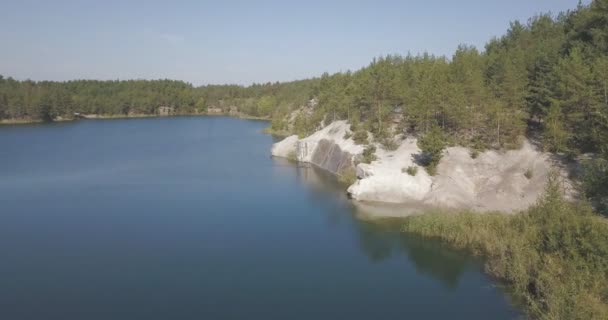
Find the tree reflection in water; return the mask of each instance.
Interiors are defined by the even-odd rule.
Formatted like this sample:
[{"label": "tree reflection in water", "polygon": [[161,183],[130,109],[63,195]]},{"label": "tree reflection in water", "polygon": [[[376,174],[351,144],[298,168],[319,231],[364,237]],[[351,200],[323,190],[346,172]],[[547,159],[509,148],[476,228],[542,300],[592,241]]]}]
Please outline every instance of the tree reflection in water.
[{"label": "tree reflection in water", "polygon": [[[481,263],[465,252],[453,249],[435,240],[422,238],[400,232],[401,218],[395,217],[423,211],[424,208],[400,205],[356,204],[346,196],[345,186],[338,181],[333,174],[307,164],[289,162],[283,159],[275,159],[283,165],[290,163],[296,167],[298,179],[304,182],[309,186],[311,201],[320,201],[327,207],[329,214],[327,218],[330,225],[336,225],[342,223],[351,223],[357,232],[359,249],[373,262],[380,262],[396,255],[404,255],[412,264],[418,273],[430,276],[438,281],[449,290],[457,287],[460,279],[467,268],[479,267]],[[395,216],[394,218],[378,218],[378,210],[384,215]]]}]

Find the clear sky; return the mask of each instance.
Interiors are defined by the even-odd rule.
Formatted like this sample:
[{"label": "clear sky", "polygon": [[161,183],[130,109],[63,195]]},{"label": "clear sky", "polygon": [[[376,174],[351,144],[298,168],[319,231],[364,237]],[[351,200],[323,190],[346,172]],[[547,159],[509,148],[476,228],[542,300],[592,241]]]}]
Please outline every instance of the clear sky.
[{"label": "clear sky", "polygon": [[249,84],[253,82],[282,81],[318,76],[324,72],[355,70],[368,64],[373,57],[393,53],[407,54],[425,52],[440,55],[451,55],[460,43],[472,44],[482,48],[486,41],[505,32],[512,20],[518,19],[524,21],[536,14],[550,11],[555,13],[576,7],[578,0],[501,0],[333,1],[329,0],[271,1],[217,1],[53,0],[38,1],[24,0],[0,0],[0,74],[18,79],[48,80],[91,79],[148,79],[167,78],[187,81],[196,85],[226,83]]}]

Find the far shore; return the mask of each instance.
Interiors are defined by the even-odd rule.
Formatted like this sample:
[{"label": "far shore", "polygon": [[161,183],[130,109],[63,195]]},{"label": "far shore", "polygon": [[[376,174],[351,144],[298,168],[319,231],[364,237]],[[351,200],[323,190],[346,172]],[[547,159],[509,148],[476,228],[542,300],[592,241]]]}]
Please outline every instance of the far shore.
[{"label": "far shore", "polygon": [[177,114],[169,115],[147,114],[116,115],[98,114],[87,114],[80,117],[66,118],[59,117],[50,121],[44,121],[40,119],[0,119],[0,125],[17,125],[28,124],[47,123],[64,122],[82,120],[126,119],[149,118],[157,118],[188,116],[225,116],[251,120],[270,120],[266,117],[261,117],[242,114],[212,113],[191,113],[189,114]]}]

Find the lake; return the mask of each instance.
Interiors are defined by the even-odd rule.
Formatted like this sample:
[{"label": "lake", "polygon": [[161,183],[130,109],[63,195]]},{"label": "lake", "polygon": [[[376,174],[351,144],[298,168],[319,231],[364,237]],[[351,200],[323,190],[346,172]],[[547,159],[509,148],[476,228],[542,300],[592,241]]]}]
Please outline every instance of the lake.
[{"label": "lake", "polygon": [[1,126],[0,134],[0,319],[417,319],[512,319],[520,316],[503,291],[484,274],[481,262],[436,242],[399,233],[399,223],[364,220],[334,178],[320,170],[269,157],[273,138],[261,133],[267,122],[218,117],[178,117],[118,120],[94,120],[38,125]]}]

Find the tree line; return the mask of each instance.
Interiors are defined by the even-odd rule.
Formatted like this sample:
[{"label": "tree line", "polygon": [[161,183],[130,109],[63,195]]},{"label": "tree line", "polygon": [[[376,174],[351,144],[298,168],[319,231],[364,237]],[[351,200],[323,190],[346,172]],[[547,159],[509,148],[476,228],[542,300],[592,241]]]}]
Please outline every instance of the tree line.
[{"label": "tree line", "polygon": [[197,87],[183,81],[165,80],[137,80],[117,81],[77,80],[64,82],[44,81],[37,82],[29,80],[19,81],[0,75],[0,119],[35,120],[51,121],[59,117],[70,118],[75,113],[109,115],[155,114],[160,106],[173,107],[176,114],[193,114],[206,112],[209,107],[227,108],[235,105],[245,114],[254,116],[267,117],[280,108],[293,108],[294,104],[302,103],[308,99],[310,95],[306,88],[315,81],[311,80],[297,82],[256,84],[246,87],[235,85],[212,85]]},{"label": "tree line", "polygon": [[[376,59],[367,67],[355,72],[346,72],[321,76],[319,88],[319,107],[309,119],[312,126],[324,119],[347,119],[356,126],[372,132],[379,142],[400,132],[421,135],[431,132],[436,126],[454,143],[481,149],[519,146],[519,138],[526,135],[538,137],[549,151],[577,154],[583,152],[604,152],[608,143],[608,0],[597,0],[586,6],[580,5],[574,10],[554,16],[546,14],[531,18],[527,23],[513,22],[504,36],[489,41],[482,52],[471,46],[461,45],[451,58],[427,54],[399,56],[391,55]],[[396,116],[404,118],[398,127],[391,126]]]},{"label": "tree line", "polygon": [[[68,117],[76,112],[113,115],[154,114],[159,106],[173,107],[177,114],[203,113],[210,107],[228,108],[235,105],[243,114],[273,118],[272,126],[279,130],[291,130],[304,136],[332,120],[345,119],[351,122],[355,131],[370,131],[378,142],[388,144],[396,133],[420,135],[439,132],[452,144],[465,145],[476,149],[516,147],[524,135],[537,137],[549,151],[577,154],[583,152],[605,152],[608,141],[608,0],[596,0],[586,6],[582,5],[556,16],[546,14],[535,16],[525,23],[513,21],[505,35],[489,40],[483,52],[472,46],[461,45],[451,57],[429,55],[389,55],[375,59],[366,67],[354,72],[348,71],[305,80],[282,83],[253,84],[249,86],[229,85],[212,85],[196,87],[182,81],[164,80],[97,81],[81,80],[62,82],[18,81],[0,76],[0,119],[36,119],[51,120],[59,116]],[[318,99],[318,103],[312,112],[300,112],[294,120],[292,113],[312,98]]]}]

